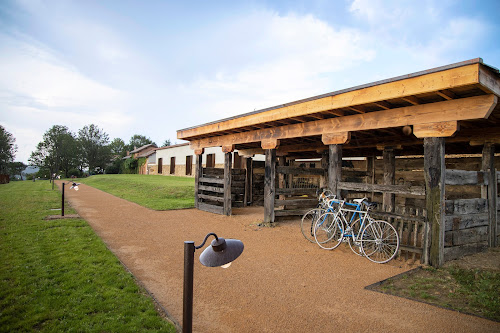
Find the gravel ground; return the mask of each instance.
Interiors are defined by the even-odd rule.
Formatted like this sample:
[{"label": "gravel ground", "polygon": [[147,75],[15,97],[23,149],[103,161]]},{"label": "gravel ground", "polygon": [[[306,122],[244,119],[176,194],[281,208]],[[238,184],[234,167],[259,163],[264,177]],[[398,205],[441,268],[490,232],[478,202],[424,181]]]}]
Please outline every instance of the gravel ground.
[{"label": "gravel ground", "polygon": [[66,198],[119,258],[156,298],[178,324],[182,322],[183,242],[191,239],[199,246],[207,233],[214,232],[220,237],[241,239],[245,245],[244,253],[228,269],[203,267],[198,260],[200,249],[195,254],[194,301],[194,317],[193,328],[195,332],[324,332],[345,331],[362,332],[366,331],[413,332],[500,332],[499,323],[364,289],[368,285],[413,268],[398,260],[382,265],[373,263],[352,253],[349,248],[341,247],[333,251],[326,251],[302,238],[298,221],[283,222],[274,228],[258,227],[263,215],[263,208],[234,209],[231,218],[191,209],[161,212],[150,210],[82,184],[79,191],[66,191]]}]

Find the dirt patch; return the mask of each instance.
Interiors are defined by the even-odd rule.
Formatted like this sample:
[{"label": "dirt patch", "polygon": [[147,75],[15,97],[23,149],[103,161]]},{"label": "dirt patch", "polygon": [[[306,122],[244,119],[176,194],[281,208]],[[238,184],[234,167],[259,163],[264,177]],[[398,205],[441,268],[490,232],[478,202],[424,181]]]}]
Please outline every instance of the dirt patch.
[{"label": "dirt patch", "polygon": [[207,233],[214,232],[220,237],[240,239],[245,245],[245,250],[229,269],[203,267],[198,260],[201,250],[195,252],[194,301],[193,331],[198,332],[315,332],[352,331],[427,332],[431,331],[450,332],[500,332],[499,323],[442,309],[401,298],[365,290],[366,286],[414,268],[398,259],[382,265],[373,263],[352,253],[349,247],[342,246],[332,251],[321,250],[317,245],[305,240],[300,230],[300,220],[285,221],[272,228],[259,226],[263,219],[263,208],[234,209],[234,216],[226,217],[192,209],[160,212],[150,210],[82,184],[79,192],[69,191],[68,200],[82,218],[86,220],[107,245],[177,322],[182,322],[183,242],[192,240],[199,246]]},{"label": "dirt patch", "polygon": [[476,254],[448,262],[442,269],[436,269],[429,267],[420,267],[368,286],[367,289],[405,298],[453,310],[478,316],[500,322],[500,248],[493,248],[485,252]]}]

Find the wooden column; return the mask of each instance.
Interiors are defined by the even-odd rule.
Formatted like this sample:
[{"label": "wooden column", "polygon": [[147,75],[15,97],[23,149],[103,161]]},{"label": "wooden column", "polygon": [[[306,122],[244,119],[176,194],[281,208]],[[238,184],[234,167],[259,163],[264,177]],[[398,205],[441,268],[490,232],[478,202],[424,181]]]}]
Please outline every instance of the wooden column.
[{"label": "wooden column", "polygon": [[[366,169],[367,173],[366,182],[368,184],[375,184],[375,156],[370,156],[366,157]],[[374,193],[375,192],[371,192],[371,196],[370,200],[375,202]]]},{"label": "wooden column", "polygon": [[229,216],[232,214],[231,201],[231,182],[232,174],[231,176],[232,162],[232,153],[230,152],[225,152],[224,157],[224,204],[223,211],[224,215]]},{"label": "wooden column", "polygon": [[338,187],[338,183],[341,179],[342,161],[342,144],[329,144],[329,154],[328,177],[328,188],[340,199],[340,190]]},{"label": "wooden column", "polygon": [[202,149],[195,151],[195,208],[198,208],[199,200],[199,179],[203,177],[202,159],[203,149]]},{"label": "wooden column", "polygon": [[265,166],[264,189],[264,223],[270,223],[275,221],[274,209],[275,199],[275,192],[276,164],[276,149],[265,149]]},{"label": "wooden column", "polygon": [[491,247],[495,247],[497,244],[497,194],[496,171],[494,163],[495,146],[491,143],[485,143],[483,147],[482,162],[482,170],[488,173],[489,182],[487,186],[482,186],[481,191],[482,197],[488,200],[489,223],[488,234],[488,245]]},{"label": "wooden column", "polygon": [[[283,173],[279,173],[278,176],[278,188],[281,188],[279,189],[285,188],[285,176]],[[280,157],[277,157],[279,166],[285,166],[286,162],[286,157],[284,156],[279,156]],[[285,195],[279,195],[279,200],[285,200]],[[284,209],[284,206],[281,206],[280,209]]]},{"label": "wooden column", "polygon": [[[384,147],[383,154],[383,159],[384,173],[383,177],[384,185],[395,185],[395,157],[394,150],[388,147]],[[383,193],[383,207],[386,212],[394,212],[395,206],[395,195],[392,193]]]},{"label": "wooden column", "polygon": [[328,167],[329,155],[329,151],[323,151],[321,161],[321,168],[325,170],[323,175],[320,178],[320,188],[327,188],[328,186]]},{"label": "wooden column", "polygon": [[244,206],[246,206],[252,202],[252,190],[253,184],[252,180],[253,176],[252,161],[252,157],[248,157],[246,158],[245,159],[245,166],[246,172],[245,183],[244,204]]},{"label": "wooden column", "polygon": [[444,210],[445,204],[445,143],[445,138],[426,137],[424,140],[424,169],[426,193],[426,205],[428,222],[426,232],[426,237],[424,237],[424,263],[429,264],[435,267],[440,267],[444,262],[444,235],[445,227],[444,220],[445,214]]}]

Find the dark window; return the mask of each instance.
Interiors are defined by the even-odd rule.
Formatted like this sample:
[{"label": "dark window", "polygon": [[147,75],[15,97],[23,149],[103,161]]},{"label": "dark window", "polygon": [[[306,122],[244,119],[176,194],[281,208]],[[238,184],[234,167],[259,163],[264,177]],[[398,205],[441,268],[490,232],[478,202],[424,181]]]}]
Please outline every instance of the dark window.
[{"label": "dark window", "polygon": [[207,154],[206,163],[206,167],[209,168],[214,168],[215,166],[215,154]]},{"label": "dark window", "polygon": [[158,160],[158,174],[162,174],[162,168],[163,160],[164,159],[160,158]]},{"label": "dark window", "polygon": [[192,175],[192,168],[193,162],[192,164],[193,156],[191,155],[187,156],[186,157],[186,175]]},{"label": "dark window", "polygon": [[234,159],[233,168],[237,169],[241,169],[242,167],[241,162],[242,164],[242,159],[236,151],[234,154]]},{"label": "dark window", "polygon": [[171,157],[170,166],[170,174],[175,174],[175,157]]}]

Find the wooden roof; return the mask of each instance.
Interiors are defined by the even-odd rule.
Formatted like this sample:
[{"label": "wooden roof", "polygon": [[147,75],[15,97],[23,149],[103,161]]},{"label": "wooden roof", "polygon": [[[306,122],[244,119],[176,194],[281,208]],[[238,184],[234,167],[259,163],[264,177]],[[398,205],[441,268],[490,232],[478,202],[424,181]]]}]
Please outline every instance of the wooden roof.
[{"label": "wooden roof", "polygon": [[314,156],[326,148],[325,144],[344,143],[344,156],[364,156],[377,153],[383,147],[390,146],[401,149],[403,154],[419,154],[422,150],[423,136],[447,136],[447,153],[472,153],[477,151],[484,142],[500,143],[500,106],[497,102],[500,95],[500,75],[498,70],[483,63],[481,58],[471,60],[355,87],[281,105],[177,131],[178,138],[190,141],[191,147],[196,150],[207,147],[220,146],[229,151],[235,148],[248,155],[263,153],[263,148],[277,148],[279,154]]}]

